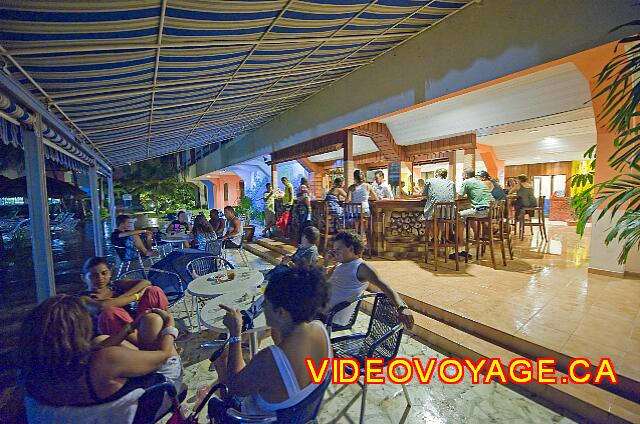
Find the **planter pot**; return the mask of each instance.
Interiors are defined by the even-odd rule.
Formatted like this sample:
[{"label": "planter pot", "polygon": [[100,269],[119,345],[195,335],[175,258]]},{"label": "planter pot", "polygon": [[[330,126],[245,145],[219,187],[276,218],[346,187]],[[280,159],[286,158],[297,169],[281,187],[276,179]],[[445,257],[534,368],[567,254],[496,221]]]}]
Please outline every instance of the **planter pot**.
[{"label": "planter pot", "polygon": [[256,227],[252,225],[248,226],[245,226],[243,227],[244,231],[244,240],[248,242],[251,242],[254,236]]}]

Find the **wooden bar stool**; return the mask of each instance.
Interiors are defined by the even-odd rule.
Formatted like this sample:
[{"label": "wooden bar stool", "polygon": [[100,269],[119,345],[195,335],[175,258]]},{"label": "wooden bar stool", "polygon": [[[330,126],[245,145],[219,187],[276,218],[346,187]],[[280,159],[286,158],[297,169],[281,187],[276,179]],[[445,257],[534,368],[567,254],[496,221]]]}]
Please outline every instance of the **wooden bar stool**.
[{"label": "wooden bar stool", "polygon": [[342,216],[335,215],[330,212],[328,205],[326,201],[322,201],[322,208],[318,208],[319,214],[317,221],[317,227],[323,235],[324,239],[322,243],[322,251],[325,253],[328,245],[329,237],[336,234],[342,228],[343,220]]},{"label": "wooden bar stool", "polygon": [[433,250],[434,258],[434,270],[437,270],[439,248],[444,247],[444,261],[447,262],[448,256],[448,248],[454,248],[455,256],[456,271],[459,271],[459,256],[458,233],[462,228],[457,206],[456,202],[439,202],[434,204],[433,215],[433,220],[425,220],[425,263],[428,263],[428,258],[430,246]]},{"label": "wooden bar stool", "polygon": [[[548,241],[546,230],[544,212],[544,206],[545,196],[539,196],[538,201],[538,206],[530,208],[521,208],[519,211],[520,240],[523,240],[524,236],[525,227],[530,227],[531,235],[533,235],[533,227],[538,227],[545,242]],[[527,214],[530,217],[530,221],[526,221]],[[534,217],[536,220],[534,223]]]},{"label": "wooden bar stool", "polygon": [[364,241],[370,259],[372,255],[371,236],[370,225],[371,219],[363,213],[363,208],[361,203],[351,202],[345,202],[343,205],[343,227],[345,231],[351,232],[357,234]]},{"label": "wooden bar stool", "polygon": [[[493,268],[497,269],[494,250],[494,241],[498,241],[500,244],[503,265],[506,266],[506,259],[504,241],[505,230],[504,227],[504,200],[492,202],[488,210],[488,216],[485,218],[474,218],[476,217],[467,218],[465,223],[466,231],[465,243],[466,251],[469,252],[469,244],[472,243],[476,245],[476,262],[478,262],[486,247],[489,247]],[[474,232],[473,239],[470,235],[470,224],[474,224]],[[465,257],[465,262],[468,262],[468,257]]]}]

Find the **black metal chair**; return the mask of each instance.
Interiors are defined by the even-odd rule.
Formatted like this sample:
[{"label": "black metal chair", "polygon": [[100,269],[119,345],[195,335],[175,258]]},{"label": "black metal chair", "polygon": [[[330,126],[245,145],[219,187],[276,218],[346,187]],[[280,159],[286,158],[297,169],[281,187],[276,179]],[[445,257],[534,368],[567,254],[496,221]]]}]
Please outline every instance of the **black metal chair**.
[{"label": "black metal chair", "polygon": [[219,239],[214,239],[216,240],[208,240],[205,245],[205,252],[209,253],[214,256],[222,256],[222,244],[223,240]]},{"label": "black metal chair", "polygon": [[169,307],[171,308],[179,302],[182,301],[186,315],[189,321],[189,325],[192,326],[192,319],[186,302],[185,293],[185,285],[182,278],[176,273],[160,269],[150,268],[148,275],[148,279],[153,285],[161,288],[165,294],[169,302]]},{"label": "black metal chair", "polygon": [[[382,358],[384,367],[397,356],[402,338],[403,328],[399,322],[395,305],[382,292],[362,295],[354,301],[359,302],[368,298],[374,298],[374,301],[366,334],[353,334],[337,337],[331,339],[335,358],[352,358],[359,362],[360,375],[364,375],[366,358]],[[357,381],[362,388],[362,397],[360,417],[360,423],[363,423],[366,404],[367,385]],[[406,386],[402,385],[403,393],[410,408],[411,402]]]},{"label": "black metal chair", "polygon": [[135,280],[148,279],[147,273],[146,273],[144,268],[140,268],[136,269],[130,270],[120,274],[118,277],[119,280]]},{"label": "black metal chair", "polygon": [[[359,297],[351,301],[340,302],[331,309],[327,315],[324,321],[326,325],[330,335],[333,332],[348,330],[352,328],[355,323],[357,319],[360,306],[362,299]],[[354,307],[347,323],[343,324],[334,323],[333,321],[336,314],[353,305]]]},{"label": "black metal chair", "polygon": [[136,249],[132,249],[125,247],[117,246],[113,246],[114,249],[118,257],[119,261],[118,270],[117,268],[116,278],[119,278],[122,273],[129,271],[132,263],[137,263],[140,268],[144,269],[144,264],[140,252]]},{"label": "black metal chair", "polygon": [[[276,411],[276,416],[262,416],[248,415],[233,408],[226,409],[226,416],[222,419],[222,423],[249,423],[253,424],[276,423],[288,424],[299,423],[317,423],[316,418],[319,412],[324,395],[332,379],[332,370],[328,369],[323,382],[316,387],[310,395],[297,404],[291,407]],[[208,394],[199,406],[192,414],[189,418],[195,422],[199,413],[203,408],[206,403],[209,407],[209,419],[212,420],[214,411],[219,408],[211,406],[215,404],[220,404],[224,401],[216,398],[210,399],[215,392],[220,390],[222,399],[226,399],[228,390],[224,384],[217,384],[211,388]]]},{"label": "black metal chair", "polygon": [[[186,265],[187,272],[194,278],[219,271],[221,269],[233,269],[235,268],[232,263],[219,256],[206,256],[194,259]],[[199,299],[194,297],[193,298],[193,303],[195,307],[196,319],[199,334],[201,331],[201,327],[199,309]]]}]

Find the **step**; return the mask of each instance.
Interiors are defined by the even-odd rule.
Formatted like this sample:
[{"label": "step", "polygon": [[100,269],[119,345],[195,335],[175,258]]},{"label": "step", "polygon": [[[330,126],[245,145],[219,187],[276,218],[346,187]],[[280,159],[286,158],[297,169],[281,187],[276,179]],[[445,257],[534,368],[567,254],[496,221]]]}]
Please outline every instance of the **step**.
[{"label": "step", "polygon": [[260,239],[254,239],[255,243],[263,247],[274,251],[282,255],[290,255],[294,253],[298,248],[286,242],[275,239],[267,238],[265,237]]},{"label": "step", "polygon": [[[428,343],[457,357],[474,359],[499,357],[505,365],[514,357],[526,357],[530,359],[549,357],[557,358],[559,369],[572,358],[532,342],[502,331],[498,329],[420,300],[400,294],[415,313],[416,323],[413,333]],[[609,385],[606,390],[600,387],[588,384],[580,385],[573,384],[543,385],[534,384],[524,385],[509,385],[516,390],[525,390],[535,400],[567,416],[598,422],[640,422],[640,404],[628,399],[635,399],[640,393],[640,384],[633,379],[617,373],[620,381],[618,385]],[[295,248],[279,240],[263,239],[252,252],[275,264],[274,259],[282,256],[280,252],[287,252]],[[624,396],[619,396],[611,392],[617,392]],[[558,371],[558,377],[565,375]]]},{"label": "step", "polygon": [[281,262],[283,255],[272,250],[255,243],[247,243],[242,247],[247,251],[261,258],[274,265],[277,265]]},{"label": "step", "polygon": [[[571,384],[543,385],[535,383],[525,384],[506,384],[511,389],[518,392],[524,392],[533,400],[563,415],[580,422],[616,423],[627,422],[640,422],[640,405],[636,403],[589,384]],[[417,313],[415,317],[415,325],[411,332],[422,342],[435,348],[450,357],[467,358],[476,361],[482,358],[500,358],[502,364],[508,364],[511,360],[522,356],[515,353],[424,315]],[[370,311],[372,301],[368,300],[364,306],[365,311]],[[567,374],[556,371],[556,376],[559,380]],[[502,367],[507,373],[507,365]]]}]

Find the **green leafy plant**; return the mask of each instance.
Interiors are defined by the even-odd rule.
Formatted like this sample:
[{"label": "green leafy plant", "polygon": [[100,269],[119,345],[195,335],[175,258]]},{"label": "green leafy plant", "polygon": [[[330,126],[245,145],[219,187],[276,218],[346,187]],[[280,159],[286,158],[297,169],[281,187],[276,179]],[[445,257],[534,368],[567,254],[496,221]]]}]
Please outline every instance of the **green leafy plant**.
[{"label": "green leafy plant", "polygon": [[[622,50],[598,73],[596,98],[604,96],[604,107],[597,119],[605,121],[608,129],[615,135],[613,143],[615,148],[613,154],[606,161],[619,174],[608,180],[594,184],[596,160],[592,162],[587,173],[572,176],[571,186],[582,191],[574,196],[572,203],[577,219],[577,232],[583,236],[588,220],[593,217],[599,220],[610,214],[610,219],[613,224],[604,240],[607,246],[614,240],[622,244],[622,250],[618,258],[620,264],[625,264],[632,248],[640,248],[640,114],[638,107],[640,100],[640,32],[619,41],[615,51]],[[636,20],[613,29],[612,31],[625,27],[640,27],[640,21]],[[597,157],[594,145],[584,155],[588,160]],[[622,210],[622,215],[615,217]]]}]

